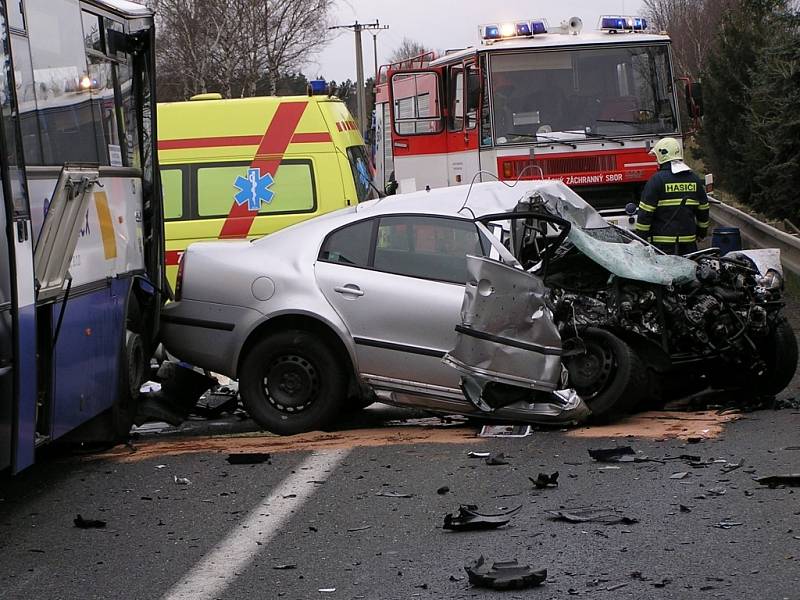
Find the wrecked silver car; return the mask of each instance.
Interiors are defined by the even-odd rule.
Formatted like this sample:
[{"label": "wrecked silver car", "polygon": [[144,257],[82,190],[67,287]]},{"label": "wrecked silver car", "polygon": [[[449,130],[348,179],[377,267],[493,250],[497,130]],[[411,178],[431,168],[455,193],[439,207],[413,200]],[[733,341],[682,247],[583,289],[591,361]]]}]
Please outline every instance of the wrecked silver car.
[{"label": "wrecked silver car", "polygon": [[575,193],[559,182],[541,181],[510,186],[495,182],[402,195],[371,201],[305,222],[254,241],[191,244],[182,261],[178,300],[163,309],[164,345],[175,355],[198,366],[239,379],[241,396],[252,417],[265,429],[286,435],[323,427],[345,411],[379,400],[392,404],[530,423],[567,423],[629,411],[655,395],[673,369],[690,370],[697,386],[735,383],[718,377],[732,364],[762,391],[780,386],[797,354],[793,335],[780,314],[781,277],[779,263],[759,266],[747,253],[723,259],[711,253],[690,259],[666,256],[630,234],[609,225]]}]

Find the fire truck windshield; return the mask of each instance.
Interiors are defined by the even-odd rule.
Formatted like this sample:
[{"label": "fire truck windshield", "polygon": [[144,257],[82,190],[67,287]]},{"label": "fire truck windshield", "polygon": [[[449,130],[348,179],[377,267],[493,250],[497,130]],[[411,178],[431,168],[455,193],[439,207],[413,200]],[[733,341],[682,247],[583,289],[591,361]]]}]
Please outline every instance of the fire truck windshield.
[{"label": "fire truck windshield", "polygon": [[484,113],[484,145],[498,144],[571,142],[582,139],[675,133],[677,128],[667,45],[632,47],[608,46],[577,50],[495,54],[490,55],[490,76],[493,113],[493,139],[489,139],[488,114]]}]

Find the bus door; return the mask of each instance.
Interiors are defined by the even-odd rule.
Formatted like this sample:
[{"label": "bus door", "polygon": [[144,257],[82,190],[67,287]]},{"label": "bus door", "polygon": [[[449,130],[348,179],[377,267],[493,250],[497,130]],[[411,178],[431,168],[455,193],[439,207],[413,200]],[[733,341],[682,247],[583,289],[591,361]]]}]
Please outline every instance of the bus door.
[{"label": "bus door", "polygon": [[[18,142],[20,138],[13,72],[9,49],[9,33],[4,14],[0,10],[0,62],[7,67],[0,72],[0,188],[4,235],[0,236],[0,265],[5,275],[0,275],[0,469],[11,465],[14,473],[34,463],[36,407],[36,319],[33,262],[33,237],[22,155]],[[13,18],[17,10],[15,5],[9,8]]]},{"label": "bus door", "polygon": [[449,66],[447,70],[447,161],[448,185],[469,184],[480,169],[478,120],[480,101],[480,74],[474,60]]}]

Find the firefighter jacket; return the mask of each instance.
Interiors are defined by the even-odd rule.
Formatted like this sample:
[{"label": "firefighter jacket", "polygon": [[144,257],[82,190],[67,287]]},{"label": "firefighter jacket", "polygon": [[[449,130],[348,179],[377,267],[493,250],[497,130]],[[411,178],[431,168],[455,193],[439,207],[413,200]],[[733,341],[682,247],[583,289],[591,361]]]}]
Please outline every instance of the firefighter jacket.
[{"label": "firefighter jacket", "polygon": [[704,183],[693,171],[687,170],[677,173],[672,172],[670,163],[665,163],[650,179],[645,186],[639,207],[635,229],[638,234],[656,244],[679,244],[696,242],[698,236],[705,237],[709,224],[709,205]]}]

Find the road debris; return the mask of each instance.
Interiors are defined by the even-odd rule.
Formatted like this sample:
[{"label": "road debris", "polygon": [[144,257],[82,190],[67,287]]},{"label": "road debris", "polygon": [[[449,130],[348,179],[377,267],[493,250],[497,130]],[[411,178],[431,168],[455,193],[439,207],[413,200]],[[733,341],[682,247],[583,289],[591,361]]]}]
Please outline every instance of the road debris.
[{"label": "road debris", "polygon": [[333,588],[322,588],[318,589],[318,592],[323,593],[332,593],[336,592],[336,588],[335,587]]},{"label": "road debris", "polygon": [[232,454],[229,454],[226,460],[230,465],[235,465],[261,464],[265,462],[270,463],[271,455],[270,453],[236,453]]},{"label": "road debris", "polygon": [[559,472],[557,471],[549,475],[545,473],[539,473],[536,479],[529,477],[530,480],[534,485],[537,489],[545,489],[549,487],[557,487],[558,485]]},{"label": "road debris", "polygon": [[479,513],[477,505],[460,505],[458,513],[455,517],[452,513],[445,514],[443,528],[448,530],[459,531],[490,529],[498,528],[509,523],[514,515],[522,509],[521,505],[502,513],[490,514]]},{"label": "road debris", "polygon": [[510,463],[506,459],[507,457],[501,452],[496,454],[490,455],[485,461],[486,465],[495,466],[507,465]]},{"label": "road debris", "polygon": [[175,484],[180,485],[189,485],[192,483],[190,479],[185,477],[183,477],[173,476]]},{"label": "road debris", "polygon": [[437,489],[437,494],[442,495],[449,493],[450,489],[448,486],[443,486]]},{"label": "road debris", "polygon": [[487,458],[492,454],[489,452],[479,452],[471,451],[467,453],[467,454],[469,458]]},{"label": "road debris", "polygon": [[691,507],[690,507],[686,505],[680,504],[679,507],[680,512],[686,513],[690,513],[692,511]]},{"label": "road debris", "polygon": [[392,498],[412,498],[414,494],[397,492],[387,491],[381,491],[374,494],[377,496]]},{"label": "road debris", "polygon": [[670,479],[674,479],[678,480],[686,478],[689,474],[688,472],[676,472],[678,473],[673,473],[670,477]]},{"label": "road debris", "polygon": [[602,449],[589,449],[588,452],[591,458],[598,462],[610,463],[627,462],[634,462],[636,458],[636,452],[629,446],[623,446],[619,447]]},{"label": "road debris", "polygon": [[523,589],[540,585],[545,582],[547,575],[547,569],[534,570],[529,566],[520,566],[517,560],[499,561],[486,560],[482,554],[479,558],[468,561],[464,567],[471,584],[480,587],[498,590]]},{"label": "road debris", "polygon": [[532,429],[530,425],[484,425],[479,434],[480,437],[493,437],[498,438],[511,437],[520,438],[529,436],[532,432]]},{"label": "road debris", "polygon": [[347,529],[347,532],[357,532],[367,530],[371,528],[373,526],[369,525],[363,525],[365,526],[356,527]]},{"label": "road debris", "polygon": [[740,459],[738,463],[729,462],[722,467],[721,470],[723,473],[727,473],[731,472],[740,468],[744,465],[744,459]]},{"label": "road debris", "polygon": [[725,494],[727,490],[723,487],[714,487],[716,488],[711,488],[707,490],[710,495],[715,496],[720,496],[725,495]]},{"label": "road debris", "polygon": [[609,525],[614,524],[634,524],[640,522],[636,518],[624,515],[614,509],[608,508],[583,507],[583,508],[552,510],[545,511],[550,514],[552,520],[569,522],[570,523],[578,523],[595,522]]},{"label": "road debris", "polygon": [[756,478],[755,481],[762,485],[765,485],[771,488],[782,486],[796,487],[800,486],[800,474],[794,473],[796,474],[773,475]]},{"label": "road debris", "polygon": [[79,513],[73,521],[75,527],[83,529],[104,528],[106,527],[107,522],[102,520],[96,519],[84,519]]},{"label": "road debris", "polygon": [[291,563],[287,564],[283,564],[275,565],[272,568],[276,570],[292,570],[297,568],[297,564]]},{"label": "road debris", "polygon": [[743,522],[737,522],[727,519],[721,521],[714,525],[714,527],[722,529],[729,529],[733,527],[743,525]]}]

